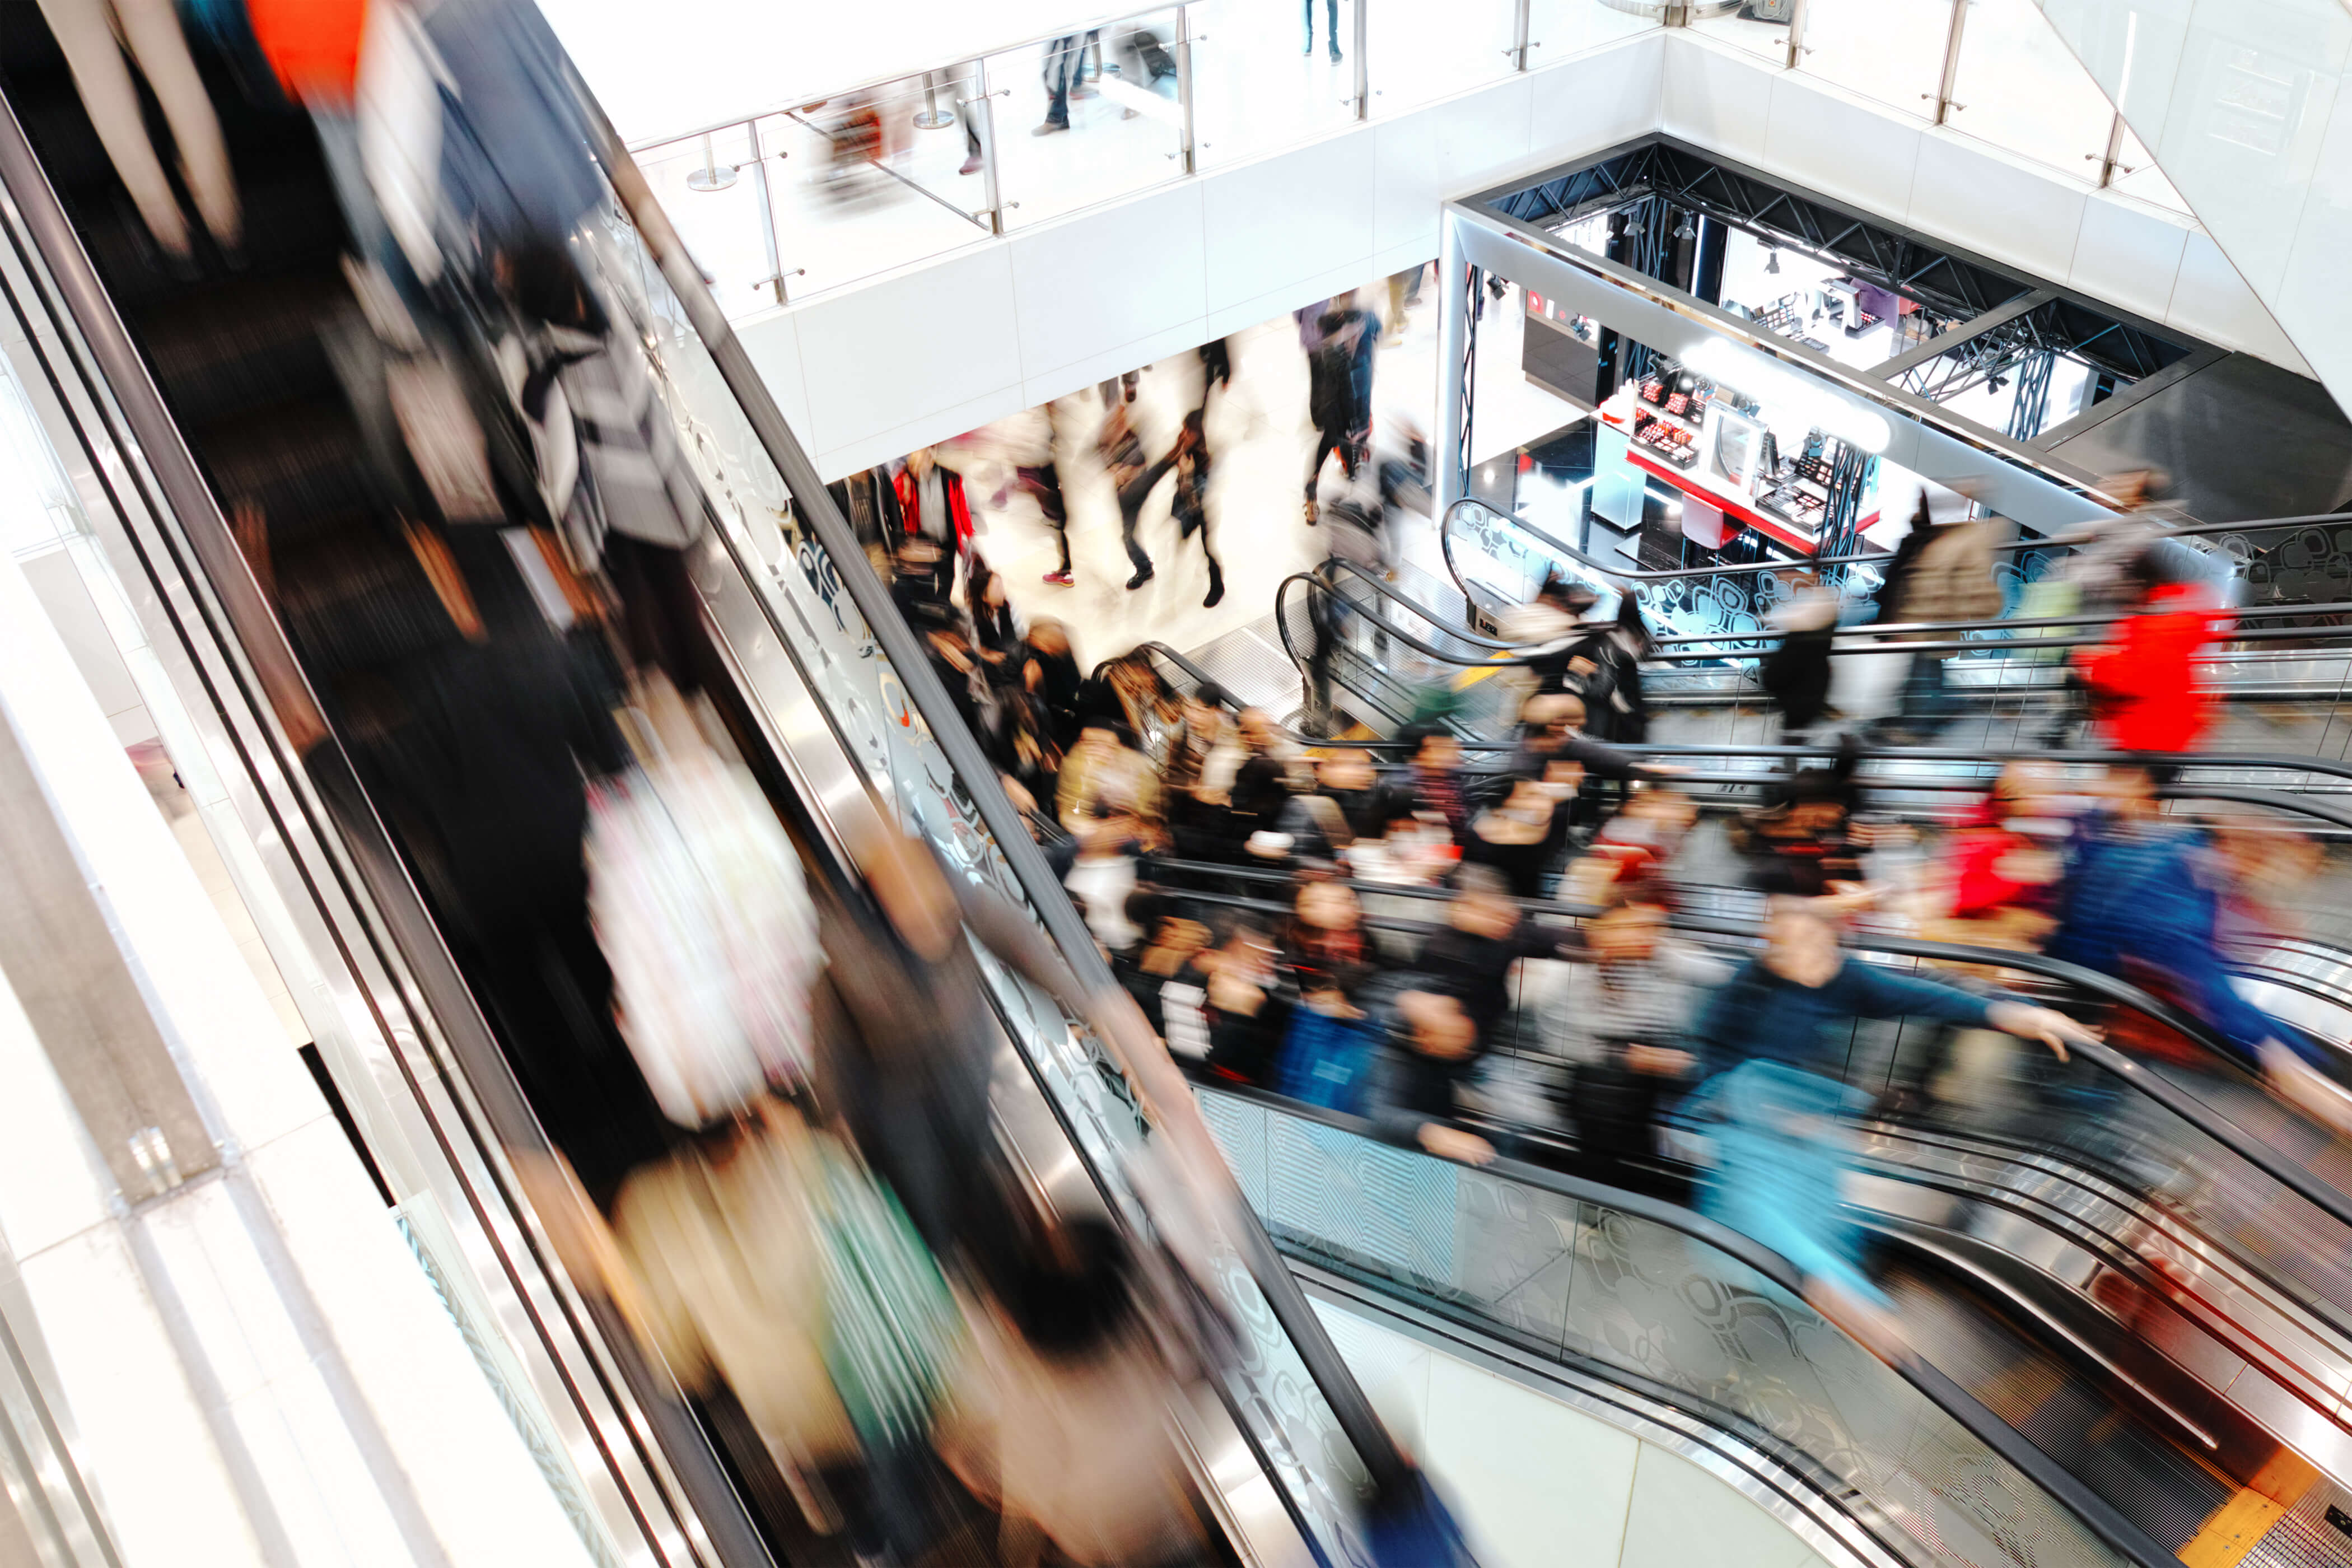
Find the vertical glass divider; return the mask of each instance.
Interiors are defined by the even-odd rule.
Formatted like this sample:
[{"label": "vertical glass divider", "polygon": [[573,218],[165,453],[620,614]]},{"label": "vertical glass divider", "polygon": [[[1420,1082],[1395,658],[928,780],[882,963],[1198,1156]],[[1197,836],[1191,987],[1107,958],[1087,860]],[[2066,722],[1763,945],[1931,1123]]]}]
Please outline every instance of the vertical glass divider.
[{"label": "vertical glass divider", "polygon": [[1373,0],[1353,0],[1353,86],[1355,118],[1360,121],[1368,120],[1370,92],[1368,65],[1369,12]]},{"label": "vertical glass divider", "polygon": [[1197,172],[1197,148],[1195,126],[1193,40],[1190,27],[1190,5],[1181,4],[1175,7],[1175,52],[1180,114],[1180,151],[1183,175],[1192,175]]},{"label": "vertical glass divider", "polygon": [[991,234],[1001,237],[1005,232],[993,100],[995,96],[989,85],[986,56],[978,56],[972,60],[971,107],[976,110],[982,143],[984,199]]},{"label": "vertical glass divider", "polygon": [[771,270],[764,282],[772,288],[777,305],[788,303],[786,275],[781,264],[780,244],[768,163],[761,143],[759,121],[756,117],[747,122],[752,165],[757,176],[756,194],[761,220],[765,259]]},{"label": "vertical glass divider", "polygon": [[1938,125],[1948,124],[1951,111],[1956,109],[1965,110],[1966,106],[1955,104],[1952,100],[1959,62],[1969,0],[1952,0],[1952,8],[1941,75],[1936,99],[1934,122]]}]

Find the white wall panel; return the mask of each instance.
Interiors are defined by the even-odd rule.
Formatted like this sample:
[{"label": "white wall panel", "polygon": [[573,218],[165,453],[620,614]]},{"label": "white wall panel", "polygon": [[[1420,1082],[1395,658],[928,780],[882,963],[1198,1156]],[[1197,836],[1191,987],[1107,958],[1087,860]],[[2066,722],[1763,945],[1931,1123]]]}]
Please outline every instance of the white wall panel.
[{"label": "white wall panel", "polygon": [[2198,232],[2188,237],[2171,303],[2165,319],[2184,331],[2215,341],[2233,343],[2276,363],[2289,363],[2294,349],[2254,293],[2210,237]]},{"label": "white wall panel", "polygon": [[1679,36],[1668,41],[1662,102],[1664,128],[1668,133],[1700,145],[1726,151],[1763,148],[1769,115],[1774,75],[1746,59]]},{"label": "white wall panel", "polygon": [[1085,359],[1024,381],[1021,392],[1021,406],[1033,407],[1166,357],[1188,354],[1195,346],[1212,338],[1206,317],[1196,315],[1143,338],[1100,349]]},{"label": "white wall panel", "polygon": [[2352,92],[2339,91],[2335,98],[2328,134],[2321,148],[2298,228],[2275,299],[2278,316],[2294,323],[2297,333],[2315,342],[2352,343],[2352,292],[2346,289],[2346,259],[2352,255]]},{"label": "white wall panel", "polygon": [[800,315],[790,311],[779,311],[736,325],[735,331],[791,428],[805,446],[814,449],[810,421],[810,403],[800,345]]},{"label": "white wall panel", "polygon": [[[812,458],[822,479],[828,480],[904,456],[915,448],[955,437],[1027,408],[1024,382],[1014,381],[949,407],[937,409],[904,422],[856,435],[840,446],[812,451]],[[951,342],[943,342],[929,359],[880,366],[882,373],[898,375],[919,375],[953,351]]]},{"label": "white wall panel", "polygon": [[1208,308],[1211,312],[1373,253],[1375,128],[1367,127],[1203,178]]},{"label": "white wall panel", "polygon": [[2087,200],[2067,282],[2083,292],[2155,320],[2163,320],[2170,307],[2184,247],[2191,231],[2189,222],[2125,198],[2101,194]]},{"label": "white wall panel", "polygon": [[1373,248],[1382,251],[1425,240],[1429,257],[1435,254],[1440,204],[1528,162],[1532,81],[1522,76],[1381,124],[1375,130],[1375,184]]},{"label": "white wall panel", "polygon": [[2163,169],[2259,296],[2270,298],[2280,279],[2338,88],[2337,79],[2352,44],[2352,16],[2337,0],[2199,0],[2160,140],[2147,140]]},{"label": "white wall panel", "polygon": [[1131,343],[1206,314],[1202,181],[1184,183],[1015,237],[1009,242],[1020,368],[1030,381],[1095,356],[1107,348]]},{"label": "white wall panel", "polygon": [[1529,73],[1531,150],[1548,162],[1556,162],[1647,134],[1660,127],[1666,48],[1663,32],[1651,32],[1631,43],[1589,54]]},{"label": "white wall panel", "polygon": [[1966,247],[2050,278],[2063,279],[2070,269],[2088,195],[2087,188],[2064,184],[1986,144],[1947,132],[1923,136],[1908,217],[1913,226]]},{"label": "white wall panel", "polygon": [[2045,15],[2068,42],[2095,37],[2095,47],[2076,49],[2076,55],[2110,100],[2117,105],[2150,148],[2158,142],[2185,47],[2195,0],[2040,0]]},{"label": "white wall panel", "polygon": [[1021,380],[1010,250],[1003,246],[982,246],[825,298],[796,312],[803,372],[812,394],[803,441],[816,451],[830,450],[887,430],[919,426],[925,418],[1016,387]]},{"label": "white wall panel", "polygon": [[1871,213],[1895,215],[1908,212],[1924,128],[1899,121],[1809,79],[1784,73],[1774,78],[1764,142],[1765,161],[1811,188]]}]

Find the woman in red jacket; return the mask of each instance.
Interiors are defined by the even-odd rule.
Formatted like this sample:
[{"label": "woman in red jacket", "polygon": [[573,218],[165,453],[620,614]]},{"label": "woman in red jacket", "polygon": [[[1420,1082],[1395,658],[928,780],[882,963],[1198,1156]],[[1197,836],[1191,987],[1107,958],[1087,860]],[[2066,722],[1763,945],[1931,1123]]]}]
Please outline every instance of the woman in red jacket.
[{"label": "woman in red jacket", "polygon": [[2143,552],[2127,570],[2139,593],[2134,613],[2113,626],[2110,644],[2079,653],[2078,668],[2090,691],[2102,734],[2117,750],[2172,753],[2197,750],[2212,722],[2212,697],[2196,682],[2194,665],[2206,644],[2230,628],[2230,613],[2213,605],[2204,584],[2168,582],[2152,552]]}]

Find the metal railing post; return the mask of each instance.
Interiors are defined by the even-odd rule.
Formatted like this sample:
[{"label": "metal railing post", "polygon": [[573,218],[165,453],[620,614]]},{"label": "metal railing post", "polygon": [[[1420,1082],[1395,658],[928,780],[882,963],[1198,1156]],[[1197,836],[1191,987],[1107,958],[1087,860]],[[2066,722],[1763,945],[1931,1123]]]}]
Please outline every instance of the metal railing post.
[{"label": "metal railing post", "polygon": [[1947,39],[1947,46],[1937,90],[1934,95],[1936,102],[1934,122],[1939,125],[1948,122],[1950,113],[1955,110],[1964,110],[1966,106],[1953,103],[1952,97],[1958,72],[1969,0],[1952,0],[1952,9]]},{"label": "metal railing post", "polygon": [[1791,18],[1787,43],[1786,68],[1791,70],[1799,68],[1801,56],[1811,51],[1802,43],[1810,0],[1796,0]]},{"label": "metal railing post", "polygon": [[1516,0],[1514,11],[1514,44],[1510,52],[1515,58],[1515,70],[1523,73],[1528,69],[1528,53],[1533,46],[1529,37],[1531,23],[1531,0]]},{"label": "metal railing post", "polygon": [[1196,173],[1197,165],[1193,62],[1189,5],[1181,5],[1176,7],[1176,58],[1180,123],[1180,150],[1182,171],[1187,176]]},{"label": "metal railing post", "polygon": [[1001,236],[1005,232],[1000,182],[993,96],[988,86],[987,63],[985,56],[973,59],[971,108],[976,110],[982,146],[984,200],[992,234]]},{"label": "metal railing post", "polygon": [[770,174],[761,143],[759,121],[754,118],[747,126],[751,153],[751,163],[756,172],[756,197],[760,212],[765,257],[771,270],[764,281],[772,290],[778,305],[788,303],[785,272],[781,264],[780,247]]},{"label": "metal railing post", "polygon": [[2097,184],[2099,188],[2107,188],[2112,183],[2118,167],[2124,140],[2128,129],[2123,115],[2119,110],[2114,118],[2103,154],[2085,154],[2085,161],[2097,161],[2101,164]]},{"label": "metal railing post", "polygon": [[1360,121],[1369,119],[1369,100],[1370,94],[1368,73],[1369,10],[1374,0],[1351,0],[1354,8],[1353,27],[1353,84],[1355,118]]}]

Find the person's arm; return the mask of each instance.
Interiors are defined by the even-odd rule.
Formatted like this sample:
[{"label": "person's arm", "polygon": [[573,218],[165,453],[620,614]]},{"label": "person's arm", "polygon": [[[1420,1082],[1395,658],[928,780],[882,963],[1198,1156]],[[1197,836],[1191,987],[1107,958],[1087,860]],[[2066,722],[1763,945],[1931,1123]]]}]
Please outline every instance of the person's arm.
[{"label": "person's arm", "polygon": [[1832,984],[1841,990],[1840,1001],[1857,1015],[1879,1018],[1916,1016],[1934,1017],[1953,1023],[1992,1028],[2046,1045],[2060,1060],[2065,1060],[2067,1044],[2097,1040],[2098,1035],[2054,1010],[2001,996],[1985,997],[1946,984],[1849,960]]},{"label": "person's arm", "polygon": [[1679,766],[1641,763],[1623,749],[1580,733],[1569,736],[1560,755],[1583,764],[1588,773],[1597,778],[1654,781],[1679,775],[1688,770]]}]

